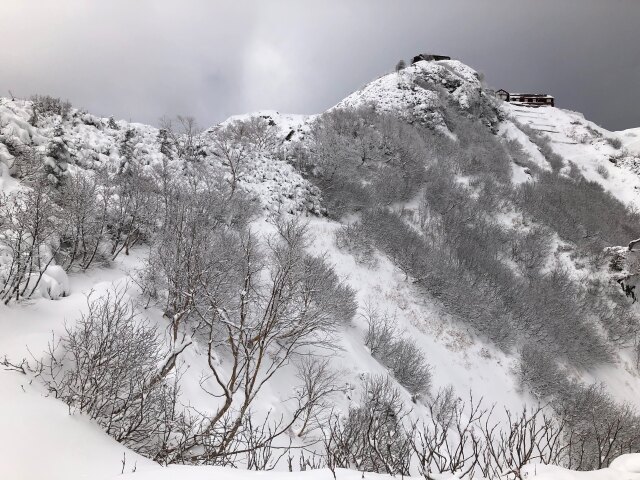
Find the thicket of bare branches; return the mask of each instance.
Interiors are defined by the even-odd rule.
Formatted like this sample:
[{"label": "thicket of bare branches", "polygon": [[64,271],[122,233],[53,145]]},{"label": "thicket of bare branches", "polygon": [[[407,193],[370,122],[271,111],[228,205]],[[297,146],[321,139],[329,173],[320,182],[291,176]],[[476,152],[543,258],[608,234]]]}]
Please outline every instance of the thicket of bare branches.
[{"label": "thicket of bare branches", "polygon": [[275,128],[264,118],[254,116],[246,120],[235,120],[217,128],[211,134],[214,155],[219,158],[229,174],[228,180],[231,188],[231,196],[235,193],[238,181],[243,177],[249,167],[249,161],[252,156],[275,154],[280,142]]},{"label": "thicket of bare branches", "polygon": [[[356,308],[353,291],[342,282],[324,258],[309,255],[305,250],[308,242],[306,226],[294,220],[281,220],[274,224],[276,233],[264,242],[246,228],[247,217],[233,215],[242,197],[225,195],[226,183],[217,183],[217,189],[197,188],[172,197],[165,225],[160,229],[141,282],[147,295],[161,304],[172,325],[172,342],[178,342],[185,336],[192,335],[207,351],[209,374],[202,385],[217,406],[211,413],[191,411],[192,430],[175,448],[166,452],[165,463],[232,464],[249,452],[273,450],[271,443],[290,429],[300,419],[302,436],[325,407],[322,399],[334,391],[327,365],[301,364],[303,387],[293,401],[293,414],[287,418],[267,418],[257,427],[251,413],[253,402],[266,384],[299,353],[304,353],[310,348],[332,349],[335,332],[352,318]],[[219,361],[221,357],[227,358],[223,367]]]},{"label": "thicket of bare branches", "polygon": [[94,420],[113,438],[152,459],[172,441],[172,429],[184,423],[183,414],[176,408],[179,392],[176,369],[177,357],[189,344],[179,345],[172,351],[166,351],[156,329],[143,319],[126,297],[126,287],[115,287],[104,295],[96,298],[91,295],[87,296],[87,311],[58,339],[53,339],[44,358],[36,362],[32,369],[52,394],[66,403],[70,412],[80,412]]},{"label": "thicket of bare branches", "polygon": [[52,199],[49,187],[44,181],[35,181],[31,189],[8,194],[4,193],[0,194],[0,254],[3,258],[0,268],[0,300],[6,304],[13,300],[17,301],[23,298],[29,298],[38,288],[48,266],[52,264],[59,247],[56,241],[58,229],[56,218],[59,211]]},{"label": "thicket of bare branches", "polygon": [[338,218],[346,213],[361,210],[378,205],[388,205],[393,202],[407,200],[416,192],[425,177],[424,165],[444,141],[428,130],[402,122],[393,116],[376,113],[370,106],[354,110],[348,109],[338,109],[324,115],[314,123],[307,152],[300,155],[299,166],[321,190],[329,215]]},{"label": "thicket of bare branches", "polygon": [[334,472],[336,468],[350,468],[362,471],[385,473],[404,476],[409,475],[411,458],[411,442],[403,426],[407,415],[401,395],[393,386],[389,379],[383,376],[374,376],[365,378],[359,406],[351,408],[345,416],[332,415],[324,432],[324,444],[327,457],[327,463]]},{"label": "thicket of bare branches", "polygon": [[403,386],[416,398],[428,393],[431,385],[431,368],[427,362],[424,354],[417,344],[397,329],[395,319],[385,312],[379,312],[370,305],[364,315],[369,327],[365,339],[365,345],[370,349],[372,356],[388,368],[394,379]]}]

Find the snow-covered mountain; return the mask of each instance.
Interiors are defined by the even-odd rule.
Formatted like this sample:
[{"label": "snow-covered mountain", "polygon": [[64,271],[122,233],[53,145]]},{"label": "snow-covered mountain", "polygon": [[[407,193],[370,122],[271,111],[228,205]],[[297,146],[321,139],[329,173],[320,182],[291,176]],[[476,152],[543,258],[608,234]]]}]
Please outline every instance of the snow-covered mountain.
[{"label": "snow-covered mountain", "polygon": [[[186,120],[161,128],[98,117],[43,96],[33,100],[0,99],[0,282],[4,282],[0,319],[0,358],[6,358],[0,377],[0,440],[0,472],[11,478],[114,478],[124,471],[131,478],[198,478],[226,473],[191,467],[161,468],[156,462],[108,436],[98,418],[78,413],[77,392],[60,400],[39,365],[54,336],[62,339],[87,310],[87,294],[94,300],[118,288],[160,334],[163,355],[178,358],[181,406],[197,412],[215,412],[224,397],[211,371],[228,378],[234,374],[233,360],[223,341],[213,351],[198,322],[178,324],[176,309],[170,311],[145,282],[159,272],[172,236],[159,237],[171,205],[159,206],[163,181],[176,181],[179,189],[196,191],[214,177],[216,201],[197,211],[203,222],[219,204],[230,230],[247,228],[266,246],[277,233],[277,219],[303,219],[307,230],[306,254],[323,260],[335,274],[330,282],[352,292],[358,310],[332,333],[330,350],[316,343],[280,366],[282,339],[264,356],[279,367],[250,404],[255,419],[288,418],[296,413],[295,397],[301,392],[300,358],[326,359],[325,367],[335,373],[322,411],[345,415],[363,404],[366,379],[388,374],[409,424],[435,418],[434,400],[451,385],[454,398],[482,398],[485,406],[515,412],[544,402],[549,412],[585,410],[585,423],[594,418],[589,408],[623,409],[634,433],[640,386],[640,312],[604,248],[625,244],[639,236],[640,180],[640,131],[608,132],[580,114],[554,107],[528,108],[505,103],[494,97],[474,70],[454,60],[418,63],[378,78],[319,115],[304,116],[265,111],[235,117],[201,132]],[[69,243],[70,212],[83,210],[68,199],[66,184],[94,178],[92,195],[106,206],[92,256],[86,254],[93,247]],[[33,212],[30,192],[44,187],[40,200],[56,207],[39,217],[52,231],[28,252],[33,260],[24,279],[15,281],[18,222],[11,211]],[[430,388],[416,389],[387,351],[372,342],[373,328],[383,328],[395,347],[415,352],[408,358],[428,364]],[[319,455],[324,447],[319,431],[303,434],[302,416],[279,436],[277,446],[291,445]],[[604,467],[618,454],[639,447],[637,435],[624,431],[626,443],[604,454]],[[134,195],[125,175],[153,183],[156,197]],[[140,227],[126,194],[156,216]],[[529,477],[562,478],[557,469],[530,466]],[[617,478],[617,471],[638,472],[629,456],[626,466],[602,473],[602,478]],[[302,478],[330,478],[328,471],[301,473]],[[594,404],[569,405],[571,398],[587,399],[587,390]],[[248,225],[239,227],[228,218],[246,215]],[[33,444],[47,445],[33,462]],[[226,213],[226,201],[238,208],[241,213]],[[23,239],[34,244],[32,229]],[[285,457],[275,468],[287,470]],[[265,459],[269,467],[280,454]]]}]

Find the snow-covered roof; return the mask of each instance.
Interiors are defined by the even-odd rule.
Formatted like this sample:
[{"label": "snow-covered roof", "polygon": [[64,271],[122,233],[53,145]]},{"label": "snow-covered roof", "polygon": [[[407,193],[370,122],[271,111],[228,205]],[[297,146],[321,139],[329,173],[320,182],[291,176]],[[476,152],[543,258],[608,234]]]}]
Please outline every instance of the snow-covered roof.
[{"label": "snow-covered roof", "polygon": [[539,93],[509,93],[510,96],[527,97],[548,98],[555,98],[552,96],[547,94]]}]

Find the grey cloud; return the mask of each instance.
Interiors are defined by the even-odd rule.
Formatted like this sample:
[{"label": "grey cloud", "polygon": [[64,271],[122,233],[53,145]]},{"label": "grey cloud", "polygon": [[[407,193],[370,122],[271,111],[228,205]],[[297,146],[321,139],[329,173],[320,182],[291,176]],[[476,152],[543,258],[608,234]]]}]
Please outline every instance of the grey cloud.
[{"label": "grey cloud", "polygon": [[0,29],[5,45],[0,50],[0,95],[11,89],[19,97],[41,92],[63,97],[93,112],[155,124],[162,115],[191,114],[205,127],[235,113],[264,109],[314,114],[327,108],[364,83],[392,69],[397,60],[424,50],[446,53],[484,72],[490,85],[515,90],[545,91],[556,95],[559,106],[584,112],[587,117],[612,130],[640,126],[640,100],[637,89],[640,84],[640,2],[633,0],[443,0],[438,2],[425,0],[261,1],[75,0],[0,0]]}]

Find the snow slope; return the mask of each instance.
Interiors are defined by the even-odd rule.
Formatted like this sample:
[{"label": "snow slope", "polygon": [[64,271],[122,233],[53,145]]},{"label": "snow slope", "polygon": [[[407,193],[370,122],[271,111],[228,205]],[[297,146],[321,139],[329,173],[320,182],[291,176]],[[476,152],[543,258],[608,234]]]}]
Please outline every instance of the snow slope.
[{"label": "snow slope", "polygon": [[622,141],[624,147],[633,153],[640,153],[640,128],[633,128],[617,132],[616,132],[618,136]]},{"label": "snow slope", "polygon": [[[148,470],[139,474],[127,474],[123,476],[118,476],[113,479],[140,480],[204,480],[214,477],[219,480],[252,480],[256,479],[265,480],[330,480],[335,477],[327,470],[318,470],[294,473],[268,472],[242,472],[214,467],[174,467],[161,470]],[[522,474],[524,479],[550,480],[640,480],[640,454],[626,454],[616,459],[609,468],[591,472],[578,472],[552,466],[538,465],[526,466]],[[362,474],[354,471],[338,469],[336,473],[336,480],[355,480],[363,478],[374,480],[380,480],[399,477],[392,477],[370,473]],[[453,480],[458,477],[434,474],[434,478],[438,480]]]},{"label": "snow slope", "polygon": [[[616,149],[607,142],[607,138],[616,138],[620,133],[610,132],[589,121],[580,113],[553,107],[530,108],[502,102],[502,108],[506,114],[520,123],[528,126],[548,136],[554,151],[563,157],[565,161],[572,162],[578,167],[585,178],[599,183],[621,201],[626,204],[640,207],[640,178],[622,162],[613,163],[611,159],[621,154],[620,150]],[[507,138],[514,138],[521,142],[525,150],[536,164],[544,167],[546,163],[536,146],[508,121],[503,124],[503,131]],[[640,145],[627,135],[631,146],[637,145],[640,151]]]}]

